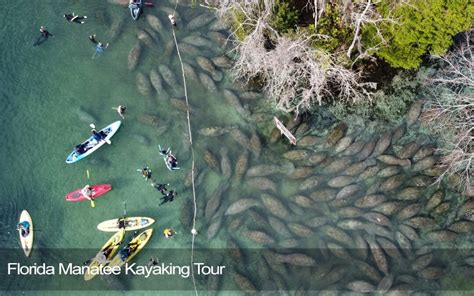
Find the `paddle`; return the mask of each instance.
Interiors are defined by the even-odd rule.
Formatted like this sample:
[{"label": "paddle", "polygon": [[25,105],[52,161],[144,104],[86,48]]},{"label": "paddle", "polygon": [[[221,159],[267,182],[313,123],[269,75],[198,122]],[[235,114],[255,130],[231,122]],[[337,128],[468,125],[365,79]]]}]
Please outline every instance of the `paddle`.
[{"label": "paddle", "polygon": [[[102,140],[106,142],[106,143],[110,145],[111,143],[112,142],[108,139],[104,138],[102,139],[100,140]],[[95,124],[91,123],[90,126],[92,129],[96,129],[96,128]]]},{"label": "paddle", "polygon": [[[90,198],[91,206],[91,208],[95,208],[95,202],[93,198]],[[86,170],[87,179],[89,182],[90,178],[89,170]]]}]

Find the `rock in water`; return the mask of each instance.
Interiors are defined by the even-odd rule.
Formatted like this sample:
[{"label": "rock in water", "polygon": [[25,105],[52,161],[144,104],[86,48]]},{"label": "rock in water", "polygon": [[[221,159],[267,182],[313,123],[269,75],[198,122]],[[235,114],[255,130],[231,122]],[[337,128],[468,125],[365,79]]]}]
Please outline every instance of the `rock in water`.
[{"label": "rock in water", "polygon": [[131,71],[135,70],[137,66],[141,55],[142,49],[140,43],[137,43],[130,51],[128,55],[128,69]]},{"label": "rock in water", "polygon": [[407,115],[407,127],[409,127],[415,123],[421,113],[423,102],[422,100],[417,100],[419,101],[414,102],[410,108]]},{"label": "rock in water", "polygon": [[214,14],[210,13],[203,13],[189,22],[188,23],[186,28],[188,29],[186,30],[192,31],[197,29],[201,27],[206,25],[215,19],[215,18]]},{"label": "rock in water", "polygon": [[260,203],[256,200],[247,198],[243,198],[231,204],[228,208],[225,213],[225,215],[234,215],[243,212],[252,207],[258,206]]},{"label": "rock in water", "polygon": [[221,171],[224,178],[228,179],[230,178],[232,173],[232,169],[230,159],[228,155],[228,150],[226,146],[224,146],[220,149],[221,161]]},{"label": "rock in water", "polygon": [[153,69],[150,71],[150,75],[149,75],[151,83],[154,88],[159,96],[162,97],[168,98],[168,95],[163,86],[163,81],[160,75],[157,70]]},{"label": "rock in water", "polygon": [[244,150],[239,157],[236,163],[235,168],[235,177],[239,180],[240,180],[247,170],[248,164],[248,151],[246,150]]},{"label": "rock in water", "polygon": [[199,79],[201,83],[205,88],[211,92],[215,92],[217,91],[217,87],[214,81],[211,77],[203,73],[199,73]]},{"label": "rock in water", "polygon": [[154,15],[150,14],[147,13],[146,18],[146,20],[152,29],[158,33],[160,33],[161,34],[163,32],[164,28],[159,18]]},{"label": "rock in water", "polygon": [[145,96],[149,96],[150,95],[152,90],[150,82],[147,76],[140,72],[141,73],[137,73],[136,80],[137,88],[141,95]]}]

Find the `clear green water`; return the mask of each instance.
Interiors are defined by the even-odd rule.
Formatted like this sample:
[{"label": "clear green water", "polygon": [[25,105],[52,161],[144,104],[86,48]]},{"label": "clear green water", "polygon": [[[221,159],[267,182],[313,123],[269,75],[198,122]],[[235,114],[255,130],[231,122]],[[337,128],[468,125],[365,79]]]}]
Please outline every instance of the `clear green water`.
[{"label": "clear green water", "polygon": [[[146,73],[161,64],[168,65],[177,76],[181,75],[176,54],[164,55],[165,47],[173,38],[169,31],[159,35],[160,43],[152,50],[145,47],[138,69],[130,72],[127,67],[127,54],[136,42],[137,30],[150,27],[143,16],[138,22],[131,21],[127,9],[100,1],[18,1],[2,8],[0,25],[1,78],[0,98],[3,107],[0,116],[4,139],[0,148],[0,205],[1,247],[19,250],[15,225],[22,208],[29,211],[39,232],[35,233],[35,248],[80,249],[98,249],[111,235],[95,230],[99,222],[121,216],[125,202],[129,216],[149,216],[157,219],[155,233],[146,248],[158,252],[157,257],[179,261],[188,261],[191,236],[189,226],[182,223],[183,210],[192,204],[191,190],[183,184],[191,165],[191,156],[188,145],[186,116],[171,105],[169,100],[156,94],[145,97],[136,90],[136,73]],[[248,137],[257,128],[262,142],[262,152],[258,158],[250,153],[249,167],[261,164],[280,164],[282,154],[289,149],[285,140],[268,146],[272,125],[272,110],[251,104],[255,118],[241,118],[223,97],[222,90],[229,88],[238,94],[242,92],[227,72],[223,81],[218,83],[219,92],[211,93],[197,82],[188,81],[188,93],[192,109],[191,118],[197,168],[206,175],[196,190],[198,210],[196,245],[200,247],[224,248],[230,240],[237,241],[241,248],[262,248],[245,237],[247,230],[263,230],[280,242],[286,238],[270,228],[266,219],[275,213],[262,206],[235,216],[225,217],[220,230],[215,238],[208,240],[206,235],[208,224],[203,216],[206,203],[219,186],[229,182],[230,188],[222,197],[222,210],[242,197],[260,200],[261,191],[250,188],[245,181],[237,181],[234,175],[228,180],[218,172],[209,169],[203,155],[208,149],[220,160],[220,147],[227,147],[233,170],[238,157],[245,149],[229,136],[212,138],[198,135],[198,129],[212,126],[238,126]],[[318,251],[314,257],[318,262],[318,267],[300,268],[285,265],[270,268],[250,255],[244,260],[232,264],[239,273],[247,275],[259,289],[269,288],[269,279],[274,280],[281,291],[286,287],[305,289],[342,288],[351,280],[358,279],[356,265]],[[120,119],[112,107],[125,104],[128,108],[122,127],[112,139],[112,145],[104,147],[80,162],[68,165],[64,162],[72,147],[89,136],[89,122],[82,113],[87,112],[94,118],[97,126],[101,127]],[[294,196],[301,193],[299,189],[302,180],[290,180],[285,174],[274,174],[269,177],[277,186],[277,192],[271,193],[292,210],[287,222],[303,224],[308,219],[318,215],[330,217],[332,226],[338,222],[338,207],[330,207],[324,202],[316,203],[320,210],[299,208],[291,204]],[[87,202],[70,203],[64,201],[64,195],[86,183],[112,183],[114,190],[98,200],[93,210]],[[136,170],[146,164],[153,169],[153,179],[170,185],[180,194],[173,203],[158,207],[160,194],[147,183]],[[158,153],[158,144],[172,147],[180,162],[181,170],[169,173]],[[292,235],[303,248],[319,248],[332,241],[316,227],[307,239]],[[444,186],[440,188],[452,204],[450,212],[443,218],[437,218],[442,228],[456,220],[456,211],[462,204],[462,199]],[[426,283],[425,287],[441,287],[455,290],[468,285],[465,278],[457,276]],[[351,272],[343,279],[326,285],[323,271],[330,264],[335,271],[343,267]],[[101,57],[92,60],[94,49],[86,37],[96,32],[98,40],[112,43]],[[180,6],[178,12],[182,23],[207,12],[203,9]],[[40,46],[32,47],[40,25],[44,25],[55,36]],[[390,270],[395,276],[409,272],[411,261],[400,263],[389,259]],[[66,23],[63,13],[72,11],[89,17],[84,25]],[[176,32],[178,40],[190,35],[207,36],[207,27],[191,33],[179,25]],[[140,122],[139,118],[144,113],[159,116],[159,126],[152,127]],[[462,235],[451,247],[472,248],[472,235]],[[166,2],[146,11],[158,16],[167,28],[166,15],[158,6],[173,7]],[[316,189],[327,188],[324,182],[335,176],[314,165],[314,174],[321,175],[324,180]],[[220,289],[233,290],[233,275],[227,275],[221,280]],[[124,279],[129,290],[141,290],[141,279]],[[217,44],[214,50],[202,50],[201,54],[210,58],[222,54],[223,50]],[[165,227],[172,227],[177,233],[174,239],[166,239],[160,234]],[[123,22],[121,33],[113,39],[110,30],[116,21]],[[430,186],[420,192],[420,204],[436,189]],[[418,130],[410,132],[402,141],[403,145],[419,136]],[[373,178],[360,185],[365,189],[385,179]],[[236,230],[225,230],[239,218],[245,221]],[[409,186],[409,178],[418,175],[412,172],[402,172],[406,178],[402,187]],[[183,59],[197,68],[193,56],[183,52]],[[321,125],[315,124],[309,133],[324,134]],[[207,278],[198,279],[198,288],[206,290]],[[333,153],[331,148],[314,147],[315,152]],[[149,253],[136,257],[137,262],[145,263],[149,257]],[[356,137],[364,133],[360,129],[351,129],[351,136]],[[264,114],[264,122],[255,124],[257,114]],[[309,165],[304,161],[294,161],[296,168]],[[456,266],[450,266],[447,274],[456,275]],[[361,236],[361,230],[347,232],[352,236]],[[420,231],[423,241],[418,245],[431,244]],[[149,292],[127,292],[134,295],[147,295]],[[86,169],[91,172],[91,181],[86,180]],[[170,249],[185,249],[177,255]],[[400,147],[389,148],[390,155]],[[391,198],[397,196],[395,192],[387,195]],[[424,209],[420,215],[430,215]],[[209,255],[197,258],[213,259]],[[312,284],[312,274],[318,279]],[[341,157],[334,153],[332,160]],[[46,295],[51,292],[33,292]],[[445,261],[436,264],[447,266]],[[303,191],[308,196],[312,191]]]}]

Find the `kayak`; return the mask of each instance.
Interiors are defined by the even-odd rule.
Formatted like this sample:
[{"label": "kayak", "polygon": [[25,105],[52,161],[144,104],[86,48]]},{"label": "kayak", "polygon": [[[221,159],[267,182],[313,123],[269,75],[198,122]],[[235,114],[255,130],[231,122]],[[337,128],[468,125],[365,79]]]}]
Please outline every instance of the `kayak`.
[{"label": "kayak", "polygon": [[120,267],[126,263],[130,261],[140,252],[150,239],[154,229],[149,229],[144,231],[132,239],[110,262],[108,266],[111,267],[119,266]]},{"label": "kayak", "polygon": [[168,155],[164,155],[163,157],[165,164],[168,169],[169,170],[171,171],[180,169],[179,167],[175,167],[173,168],[170,162],[167,161]]},{"label": "kayak", "polygon": [[[100,184],[98,185],[93,185],[91,186],[92,190],[92,198],[96,198],[112,190],[112,186],[109,184]],[[78,189],[72,192],[71,192],[66,195],[66,200],[69,201],[79,201],[88,199],[81,193],[82,189]]]},{"label": "kayak", "polygon": [[[105,221],[102,222],[97,225],[97,229],[101,231],[110,232],[114,232],[119,230],[123,228],[126,231],[132,231],[141,229],[152,225],[155,221],[154,219],[147,217],[128,217],[124,218],[118,218]],[[119,221],[123,221],[122,222],[124,226],[120,227]]]},{"label": "kayak", "polygon": [[67,157],[66,162],[68,164],[76,162],[86,157],[91,154],[105,144],[107,140],[109,140],[117,131],[121,125],[121,121],[117,121],[102,129],[97,133],[105,133],[106,137],[102,140],[98,141],[92,136],[85,141],[80,144],[84,146],[84,152],[80,154],[75,150]]},{"label": "kayak", "polygon": [[114,234],[104,245],[101,249],[92,260],[87,271],[84,275],[84,280],[86,281],[90,280],[95,277],[97,272],[89,272],[94,269],[97,269],[104,265],[113,258],[119,247],[125,235],[125,230],[121,228],[121,230]]},{"label": "kayak", "polygon": [[130,0],[129,5],[130,12],[133,19],[133,20],[137,20],[143,11],[143,1],[141,0]]},{"label": "kayak", "polygon": [[26,222],[29,224],[29,232],[27,236],[23,237],[20,229],[18,230],[22,249],[27,257],[30,255],[32,249],[33,243],[34,234],[33,231],[33,223],[30,214],[25,210],[23,210],[20,216],[19,223]]}]

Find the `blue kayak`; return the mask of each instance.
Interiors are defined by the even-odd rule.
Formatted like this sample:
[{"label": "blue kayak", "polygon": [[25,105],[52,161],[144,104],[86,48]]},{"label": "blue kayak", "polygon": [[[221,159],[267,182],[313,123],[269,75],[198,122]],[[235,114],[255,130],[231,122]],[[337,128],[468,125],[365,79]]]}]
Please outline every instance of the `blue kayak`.
[{"label": "blue kayak", "polygon": [[105,144],[117,131],[121,125],[121,121],[116,121],[97,132],[105,137],[102,140],[96,140],[93,135],[85,141],[81,143],[81,153],[75,149],[66,159],[66,163],[73,163],[78,161],[86,157],[91,154]]}]

